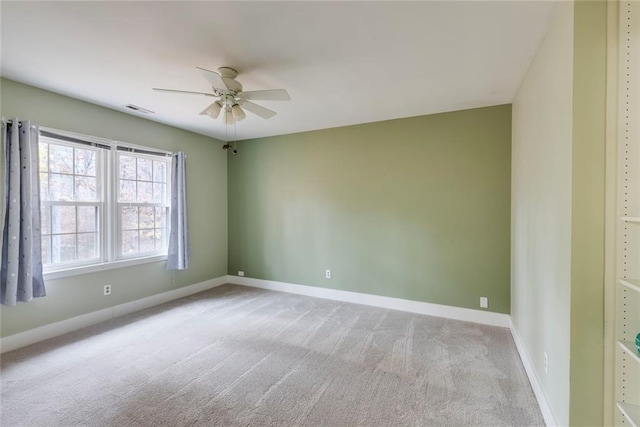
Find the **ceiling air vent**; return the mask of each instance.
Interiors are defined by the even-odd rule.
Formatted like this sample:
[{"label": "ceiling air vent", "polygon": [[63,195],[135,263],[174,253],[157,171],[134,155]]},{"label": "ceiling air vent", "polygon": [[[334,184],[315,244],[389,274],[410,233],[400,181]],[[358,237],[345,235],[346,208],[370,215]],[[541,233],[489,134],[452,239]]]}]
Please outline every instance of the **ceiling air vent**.
[{"label": "ceiling air vent", "polygon": [[125,108],[139,113],[146,114],[155,114],[155,112],[132,104],[128,104],[123,107]]}]

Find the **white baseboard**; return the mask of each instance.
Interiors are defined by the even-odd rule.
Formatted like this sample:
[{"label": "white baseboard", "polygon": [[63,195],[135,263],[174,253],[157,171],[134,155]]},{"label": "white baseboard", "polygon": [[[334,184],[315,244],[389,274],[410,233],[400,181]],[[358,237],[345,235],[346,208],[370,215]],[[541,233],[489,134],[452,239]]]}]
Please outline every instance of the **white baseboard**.
[{"label": "white baseboard", "polygon": [[121,316],[148,308],[219,286],[230,282],[230,276],[223,276],[161,293],[137,300],[68,319],[5,337],[0,339],[0,353],[4,353],[73,331]]},{"label": "white baseboard", "polygon": [[559,426],[556,418],[544,392],[526,348],[514,324],[511,321],[510,329],[519,354],[522,361],[542,414],[546,425],[549,426]]},{"label": "white baseboard", "polygon": [[509,315],[505,314],[462,308],[429,303],[382,296],[339,290],[273,281],[235,276],[227,276],[230,283],[247,286],[321,298],[403,311],[440,317],[502,327],[509,328],[511,323]]},{"label": "white baseboard", "polygon": [[112,307],[114,318],[135,312],[194,294],[200,292],[229,283],[230,276],[222,276],[205,281],[158,294]]}]

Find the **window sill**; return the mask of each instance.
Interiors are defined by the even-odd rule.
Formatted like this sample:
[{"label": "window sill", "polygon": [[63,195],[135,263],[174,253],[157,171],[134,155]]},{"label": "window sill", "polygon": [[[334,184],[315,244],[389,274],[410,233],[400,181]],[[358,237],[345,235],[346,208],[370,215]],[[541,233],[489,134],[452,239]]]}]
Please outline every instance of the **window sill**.
[{"label": "window sill", "polygon": [[69,268],[61,270],[44,271],[44,280],[50,280],[73,276],[97,272],[114,269],[149,263],[167,261],[167,255],[156,255],[154,256],[131,259],[121,260],[99,264]]}]

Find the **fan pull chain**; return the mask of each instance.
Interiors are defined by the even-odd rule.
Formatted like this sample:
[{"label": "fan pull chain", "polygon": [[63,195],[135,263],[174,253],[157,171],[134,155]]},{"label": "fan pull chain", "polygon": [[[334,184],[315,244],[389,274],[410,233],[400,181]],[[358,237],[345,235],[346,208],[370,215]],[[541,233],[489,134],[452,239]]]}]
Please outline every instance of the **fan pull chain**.
[{"label": "fan pull chain", "polygon": [[236,155],[237,153],[237,129],[235,121],[234,123],[234,137],[233,150],[233,154]]}]

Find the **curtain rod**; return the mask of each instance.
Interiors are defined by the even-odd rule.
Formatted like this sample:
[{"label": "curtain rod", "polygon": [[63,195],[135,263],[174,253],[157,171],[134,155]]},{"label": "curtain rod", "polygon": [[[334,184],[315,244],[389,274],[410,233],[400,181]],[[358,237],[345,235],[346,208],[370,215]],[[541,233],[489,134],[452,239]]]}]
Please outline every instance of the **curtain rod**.
[{"label": "curtain rod", "polygon": [[[9,124],[13,124],[13,120],[12,119],[8,119],[8,120],[3,118],[2,121],[3,125]],[[22,121],[18,121],[18,125],[19,127],[22,126],[23,122]]]},{"label": "curtain rod", "polygon": [[[56,138],[65,140],[69,142],[81,143],[104,149],[111,149],[111,146],[94,142],[70,137],[55,132],[50,132],[46,130],[41,130],[40,132],[43,136]],[[169,157],[173,157],[176,153],[172,152],[159,152],[141,149],[129,146],[116,144],[116,150],[121,151],[126,151],[134,153]],[[3,116],[2,121],[2,125],[12,124],[12,119],[5,119]],[[23,123],[22,121],[18,121],[20,128]]]}]

